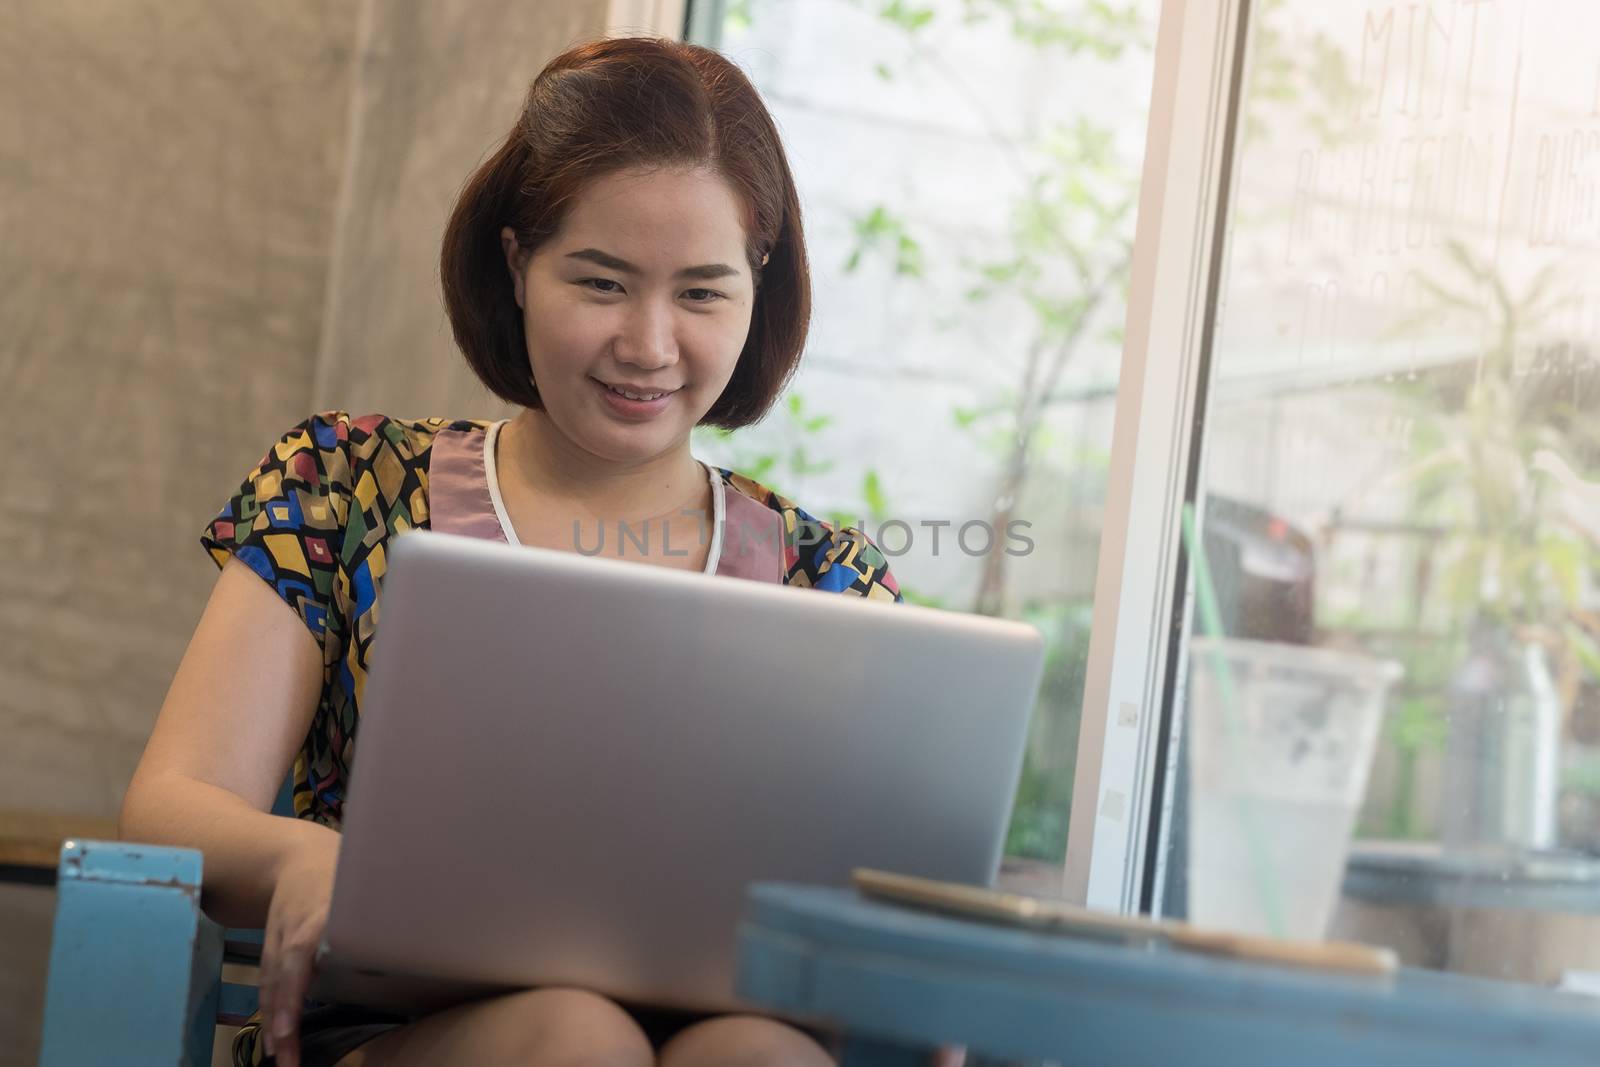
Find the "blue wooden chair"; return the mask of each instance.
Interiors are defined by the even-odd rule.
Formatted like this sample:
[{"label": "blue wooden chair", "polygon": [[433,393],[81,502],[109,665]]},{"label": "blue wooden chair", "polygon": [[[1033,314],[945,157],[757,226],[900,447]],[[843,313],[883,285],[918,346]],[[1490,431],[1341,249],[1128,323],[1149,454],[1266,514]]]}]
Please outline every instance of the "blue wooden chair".
[{"label": "blue wooden chair", "polygon": [[[241,1025],[257,1008],[255,987],[221,981],[223,962],[258,964],[261,950],[260,930],[226,930],[205,916],[200,907],[202,856],[197,850],[114,842],[69,840],[63,845],[57,875],[57,894],[39,1067],[81,1067],[92,1064],[155,1064],[203,1067],[211,1063],[216,1024]],[[273,806],[273,814],[292,817],[292,786],[286,781]]]},{"label": "blue wooden chair", "polygon": [[[1512,984],[1411,970],[1383,978],[1358,978],[1010,929],[867,900],[847,890],[772,884],[752,887],[740,933],[739,993],[758,1007],[827,1023],[845,1033],[843,1067],[922,1067],[935,1045],[958,1044],[988,1056],[1124,1067],[1266,1067],[1289,1063],[1318,1067],[1364,1063],[1403,1063],[1428,1067],[1589,1067],[1600,1053],[1600,1000]],[[63,847],[41,1059],[43,1067],[113,1064],[208,1064],[216,1023],[241,1021],[255,1010],[255,989],[221,982],[222,961],[259,959],[259,932],[225,931],[200,911],[201,856],[192,850],[79,840]]]}]

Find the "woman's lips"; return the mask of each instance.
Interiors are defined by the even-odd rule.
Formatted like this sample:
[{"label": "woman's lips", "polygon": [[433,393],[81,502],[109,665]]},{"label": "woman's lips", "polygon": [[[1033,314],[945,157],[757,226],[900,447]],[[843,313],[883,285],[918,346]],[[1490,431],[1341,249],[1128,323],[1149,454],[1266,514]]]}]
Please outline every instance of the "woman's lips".
[{"label": "woman's lips", "polygon": [[667,391],[651,400],[636,400],[623,395],[607,384],[597,379],[591,379],[607,404],[617,414],[627,419],[637,421],[655,417],[669,405],[677,390]]}]

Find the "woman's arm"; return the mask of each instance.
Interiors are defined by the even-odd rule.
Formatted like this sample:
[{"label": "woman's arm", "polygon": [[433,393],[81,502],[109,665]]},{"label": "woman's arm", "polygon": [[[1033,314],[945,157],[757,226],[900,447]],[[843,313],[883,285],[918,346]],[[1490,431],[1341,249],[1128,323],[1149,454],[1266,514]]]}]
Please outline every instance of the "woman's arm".
[{"label": "woman's arm", "polygon": [[205,856],[203,907],[216,920],[230,926],[262,927],[280,872],[288,858],[311,851],[337,852],[337,832],[307,821],[267,814],[316,711],[323,675],[322,650],[297,614],[258,576],[235,558],[225,565],[177,671],[122,806],[119,827],[123,839],[199,848]]}]

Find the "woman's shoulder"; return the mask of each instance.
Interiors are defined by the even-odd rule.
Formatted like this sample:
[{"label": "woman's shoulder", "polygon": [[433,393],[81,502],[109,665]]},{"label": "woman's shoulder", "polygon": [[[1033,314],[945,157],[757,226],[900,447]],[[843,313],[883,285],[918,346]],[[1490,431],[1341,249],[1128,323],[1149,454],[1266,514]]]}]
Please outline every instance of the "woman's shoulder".
[{"label": "woman's shoulder", "polygon": [[860,527],[823,521],[792,500],[749,477],[724,468],[716,468],[728,488],[776,513],[781,521],[784,538],[785,584],[849,593],[876,599],[901,600],[901,593],[883,552]]},{"label": "woman's shoulder", "polygon": [[[408,419],[379,414],[354,415],[338,410],[317,412],[280,434],[203,531],[201,541],[220,567],[232,555],[240,558],[301,610],[314,634],[320,637],[340,584],[336,573],[344,571],[355,589],[357,616],[372,602],[375,580],[382,575],[382,547],[390,536],[429,524],[428,461],[436,436],[447,430],[480,432],[492,423],[485,420],[434,418]],[[376,552],[377,568],[366,566]]]},{"label": "woman's shoulder", "polygon": [[427,465],[435,438],[444,430],[481,431],[492,423],[485,420],[436,418],[408,419],[379,414],[353,415],[345,411],[331,410],[315,413],[280,434],[223,509],[212,525],[230,536],[271,526],[282,532],[305,526],[324,536],[341,531],[354,520],[359,522],[363,536],[377,524],[395,530],[427,524]]},{"label": "woman's shoulder", "polygon": [[285,479],[316,487],[331,494],[356,491],[363,472],[383,473],[391,483],[396,472],[424,468],[437,435],[445,430],[480,432],[492,424],[492,420],[435,417],[405,418],[376,413],[356,415],[340,410],[316,412],[279,435],[258,466],[262,471],[279,470]]},{"label": "woman's shoulder", "polygon": [[354,460],[366,460],[389,451],[405,461],[426,456],[437,434],[446,430],[480,432],[492,424],[492,420],[436,417],[406,418],[377,413],[356,415],[340,410],[317,412],[281,436],[279,449],[340,452]]}]

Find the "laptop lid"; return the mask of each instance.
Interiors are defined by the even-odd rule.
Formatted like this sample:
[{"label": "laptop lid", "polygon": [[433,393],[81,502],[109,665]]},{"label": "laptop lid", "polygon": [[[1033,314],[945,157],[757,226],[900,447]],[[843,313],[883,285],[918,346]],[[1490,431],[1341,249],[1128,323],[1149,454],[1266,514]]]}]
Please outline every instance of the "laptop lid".
[{"label": "laptop lid", "polygon": [[393,546],[371,667],[316,995],[390,1007],[432,1006],[498,987],[577,985],[630,1001],[713,1010],[732,1008],[736,931],[747,883],[761,879],[844,885],[857,865],[985,885],[996,873],[1044,653],[1038,632],[1019,623],[426,532],[412,532]]}]

